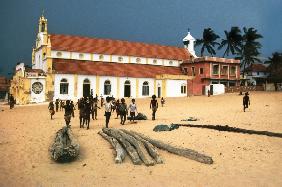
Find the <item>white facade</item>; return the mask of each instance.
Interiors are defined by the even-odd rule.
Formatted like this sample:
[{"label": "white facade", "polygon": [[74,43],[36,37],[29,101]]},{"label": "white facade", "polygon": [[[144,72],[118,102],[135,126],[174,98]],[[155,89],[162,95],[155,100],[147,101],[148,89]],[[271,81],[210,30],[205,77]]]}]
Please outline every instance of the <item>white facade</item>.
[{"label": "white facade", "polygon": [[[51,58],[68,59],[78,60],[93,61],[93,62],[98,61],[105,62],[126,63],[133,63],[154,65],[161,66],[170,66],[179,67],[181,62],[181,61],[170,59],[151,58],[139,57],[132,56],[114,55],[98,54],[84,53],[61,51],[52,50],[51,53]],[[39,62],[40,57],[39,57],[41,53],[38,51],[35,56],[36,62],[38,61]],[[43,65],[36,65],[36,67],[34,68],[42,69]],[[41,63],[37,63],[35,64],[39,64]]]},{"label": "white facade", "polygon": [[[180,97],[187,96],[187,81],[185,80],[167,80],[166,83],[166,96],[169,97]],[[186,86],[186,91],[181,93],[181,86]]]},{"label": "white facade", "polygon": [[[33,103],[37,103],[44,102],[45,100],[45,77],[43,78],[31,78],[31,86],[30,91],[31,93],[30,98],[30,102]],[[34,87],[34,83],[37,83],[35,84],[41,83],[42,87],[42,91],[39,93],[35,93]]]},{"label": "white facade", "polygon": [[[125,97],[125,89],[126,85],[130,87],[130,98],[141,98],[150,97],[154,94],[158,95],[158,91],[161,91],[159,96],[163,96],[164,93],[166,93],[166,97],[180,97],[187,96],[187,91],[184,93],[181,92],[181,86],[187,86],[187,80],[165,80],[166,85],[162,85],[164,80],[158,80],[151,78],[143,78],[121,77],[101,76],[97,77],[94,75],[77,75],[77,81],[75,84],[75,75],[69,74],[55,74],[54,89],[54,96],[53,100],[57,99],[68,100],[66,99],[76,100],[79,98],[83,97],[83,84],[85,80],[90,83],[90,90],[92,90],[94,96],[96,95],[105,97],[106,96],[113,96],[117,98],[121,98]],[[60,87],[61,82],[63,79],[67,80],[68,86],[68,90],[66,95],[60,92],[61,88]],[[111,89],[111,94],[105,95],[104,85],[106,81],[110,81]],[[149,85],[149,91],[143,93],[144,85]],[[164,88],[166,90],[161,90]]]}]

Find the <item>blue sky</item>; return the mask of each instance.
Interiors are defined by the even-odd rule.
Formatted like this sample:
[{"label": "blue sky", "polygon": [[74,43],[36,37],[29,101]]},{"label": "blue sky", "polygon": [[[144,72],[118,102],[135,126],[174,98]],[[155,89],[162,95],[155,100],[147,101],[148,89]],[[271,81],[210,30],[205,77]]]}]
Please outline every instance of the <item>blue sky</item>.
[{"label": "blue sky", "polygon": [[[48,29],[49,33],[78,35],[102,38],[107,38],[152,43],[156,43],[164,45],[183,46],[182,39],[187,33],[187,28],[190,28],[192,35],[196,38],[200,38],[204,28],[211,27],[219,36],[224,37],[224,30],[229,30],[232,26],[247,27],[255,27],[264,38],[260,40],[263,46],[261,50],[262,56],[267,57],[276,51],[282,51],[282,0],[195,0],[193,1],[187,0],[83,0],[3,0],[0,5],[0,20],[1,26],[0,33],[0,75],[6,75],[13,72],[13,68],[17,62],[22,61],[27,64],[31,64],[31,56],[32,46],[34,45],[38,22],[39,17],[43,9],[48,20]],[[219,51],[218,56],[222,55]]]}]

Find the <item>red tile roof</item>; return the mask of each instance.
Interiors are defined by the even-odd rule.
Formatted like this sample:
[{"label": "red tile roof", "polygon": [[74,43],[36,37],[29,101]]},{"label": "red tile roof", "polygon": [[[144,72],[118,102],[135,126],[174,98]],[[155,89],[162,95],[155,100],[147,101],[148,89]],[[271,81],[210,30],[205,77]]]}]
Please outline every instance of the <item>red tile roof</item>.
[{"label": "red tile roof", "polygon": [[246,71],[259,72],[267,72],[268,71],[266,66],[262,64],[252,64],[250,67],[246,68]]},{"label": "red tile roof", "polygon": [[179,67],[169,67],[152,65],[138,64],[124,64],[120,63],[102,62],[85,61],[75,60],[53,59],[53,69],[56,73],[67,74],[81,74],[88,75],[109,76],[124,77],[147,78],[154,78],[158,75],[163,74],[179,75],[183,75]]},{"label": "red tile roof", "polygon": [[164,46],[155,44],[151,44],[136,42],[123,41],[119,40],[105,39],[93,38],[78,36],[67,35],[51,34],[50,36],[51,42],[51,46],[52,50],[65,51],[87,53],[115,55],[133,56],[140,57],[157,58],[166,59],[183,60],[191,58],[189,54],[186,49],[170,46]]}]

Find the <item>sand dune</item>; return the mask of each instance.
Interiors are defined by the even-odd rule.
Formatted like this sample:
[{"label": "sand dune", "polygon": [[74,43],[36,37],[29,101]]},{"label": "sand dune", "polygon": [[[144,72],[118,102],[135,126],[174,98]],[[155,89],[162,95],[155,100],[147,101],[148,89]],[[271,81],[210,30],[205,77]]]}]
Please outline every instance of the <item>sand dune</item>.
[{"label": "sand dune", "polygon": [[[111,118],[110,127],[134,130],[171,144],[193,149],[213,157],[214,164],[206,165],[162,151],[159,151],[166,163],[150,167],[133,165],[128,157],[123,164],[115,164],[113,153],[110,144],[100,137],[97,133],[104,125],[103,109],[98,111],[98,120],[91,121],[89,130],[79,128],[78,112],[76,110],[76,117],[72,119],[71,125],[74,133],[81,145],[80,157],[72,163],[62,164],[56,163],[49,158],[48,150],[56,131],[64,125],[63,112],[55,113],[54,120],[50,120],[47,105],[17,106],[12,111],[6,106],[0,106],[0,155],[1,159],[0,170],[0,186],[115,186],[219,186],[282,186],[282,138],[226,132],[222,132],[206,129],[181,127],[176,130],[168,132],[156,132],[152,130],[156,124],[187,123],[180,120],[192,116],[201,119],[190,123],[197,124],[219,124],[255,130],[264,130],[282,133],[282,93],[251,92],[250,96],[251,100],[251,107],[244,113],[242,109],[242,96],[231,94],[209,97],[202,96],[183,98],[171,98],[167,99],[165,106],[158,109],[156,121],[149,120],[121,126],[118,119]],[[149,99],[137,99],[138,110],[150,117]]]}]

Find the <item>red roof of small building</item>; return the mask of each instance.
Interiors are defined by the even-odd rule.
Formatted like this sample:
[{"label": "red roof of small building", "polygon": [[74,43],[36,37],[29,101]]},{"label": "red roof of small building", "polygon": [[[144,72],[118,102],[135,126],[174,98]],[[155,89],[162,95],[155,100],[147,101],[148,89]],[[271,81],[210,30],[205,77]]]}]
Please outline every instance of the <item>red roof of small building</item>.
[{"label": "red roof of small building", "polygon": [[169,67],[152,65],[138,64],[125,64],[121,63],[103,62],[84,61],[78,60],[54,59],[53,60],[53,69],[56,73],[67,74],[80,74],[89,75],[108,76],[123,77],[146,78],[154,78],[158,75],[163,74],[179,75],[183,75],[179,67]]},{"label": "red roof of small building", "polygon": [[268,71],[266,66],[262,64],[253,64],[247,68],[246,67],[246,71],[259,72],[267,72]]},{"label": "red roof of small building", "polygon": [[153,58],[169,59],[180,60],[185,60],[190,58],[190,55],[186,49],[177,47],[169,46],[165,46],[154,44],[150,44],[137,42],[133,42],[117,40],[107,39],[93,38],[78,36],[67,35],[55,34],[50,35],[51,42],[51,46],[52,50],[65,51],[87,53],[103,54],[114,55],[118,55],[131,56]]}]

